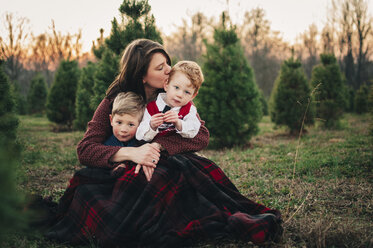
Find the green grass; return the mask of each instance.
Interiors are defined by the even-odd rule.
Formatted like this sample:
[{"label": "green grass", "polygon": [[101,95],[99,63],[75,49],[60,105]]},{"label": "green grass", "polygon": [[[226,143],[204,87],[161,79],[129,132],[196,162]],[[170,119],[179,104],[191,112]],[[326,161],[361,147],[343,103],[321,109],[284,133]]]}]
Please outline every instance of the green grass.
[{"label": "green grass", "polygon": [[[369,134],[369,115],[359,115],[346,114],[338,130],[324,130],[316,126],[307,128],[307,133],[303,135],[298,146],[298,137],[288,135],[285,128],[276,128],[267,115],[261,120],[259,134],[251,139],[251,148],[236,148],[220,150],[205,150],[200,153],[216,162],[244,195],[253,200],[280,210],[283,215],[285,231],[283,242],[275,247],[368,247],[373,245],[373,186],[373,151],[372,138]],[[43,117],[21,116],[18,133],[19,141],[24,147],[21,167],[25,173],[20,180],[20,187],[28,191],[46,196],[51,194],[56,201],[62,194],[75,170],[79,168],[76,153],[76,145],[83,136],[83,132],[68,132],[56,133],[52,132],[52,125]],[[4,244],[4,247],[69,247],[45,241],[40,235],[15,236],[10,244]],[[251,243],[202,244],[198,247],[252,247]]]}]

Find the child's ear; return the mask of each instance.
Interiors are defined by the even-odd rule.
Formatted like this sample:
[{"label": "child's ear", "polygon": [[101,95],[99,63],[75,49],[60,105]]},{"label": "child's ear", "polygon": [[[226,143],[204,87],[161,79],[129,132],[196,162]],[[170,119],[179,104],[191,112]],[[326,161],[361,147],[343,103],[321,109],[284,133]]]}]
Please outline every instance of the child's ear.
[{"label": "child's ear", "polygon": [[169,85],[169,83],[167,82],[165,83],[164,84],[164,90],[167,92]]},{"label": "child's ear", "polygon": [[110,114],[109,116],[111,125],[113,126],[112,119],[113,121],[113,116]]},{"label": "child's ear", "polygon": [[198,92],[198,90],[196,90],[192,97],[192,100],[197,96]]}]

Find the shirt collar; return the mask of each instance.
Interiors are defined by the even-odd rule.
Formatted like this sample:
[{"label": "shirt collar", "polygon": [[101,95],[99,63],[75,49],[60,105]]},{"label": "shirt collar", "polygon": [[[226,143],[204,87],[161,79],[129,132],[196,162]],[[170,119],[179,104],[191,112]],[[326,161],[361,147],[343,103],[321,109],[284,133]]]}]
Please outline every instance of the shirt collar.
[{"label": "shirt collar", "polygon": [[[161,111],[162,111],[166,105],[167,105],[165,101],[166,97],[166,93],[159,93],[156,100],[156,104],[160,112]],[[175,107],[171,108],[171,109],[175,111],[179,111],[181,107]]]}]

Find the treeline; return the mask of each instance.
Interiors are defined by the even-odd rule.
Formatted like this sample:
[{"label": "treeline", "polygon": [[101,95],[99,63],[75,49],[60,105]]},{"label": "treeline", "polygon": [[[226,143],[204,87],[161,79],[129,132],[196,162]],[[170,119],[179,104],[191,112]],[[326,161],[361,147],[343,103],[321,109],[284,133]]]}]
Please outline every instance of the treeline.
[{"label": "treeline", "polygon": [[[324,28],[319,32],[314,24],[300,36],[296,44],[290,45],[283,41],[278,32],[272,30],[263,10],[259,8],[246,12],[242,24],[233,24],[226,11],[217,20],[208,18],[202,13],[193,14],[189,25],[186,19],[177,32],[167,37],[162,36],[155,25],[154,17],[151,13],[151,7],[146,0],[140,1],[124,0],[119,9],[121,16],[120,21],[113,17],[111,32],[108,37],[104,37],[102,28],[100,37],[93,43],[91,55],[81,53],[81,35],[62,34],[52,25],[52,34],[44,34],[33,37],[31,45],[27,46],[25,41],[27,36],[24,32],[25,19],[15,20],[11,14],[6,15],[9,32],[9,39],[1,38],[1,58],[5,61],[4,69],[11,82],[11,91],[16,101],[16,108],[19,114],[46,114],[49,119],[63,129],[85,129],[87,122],[91,119],[93,112],[105,95],[105,91],[118,73],[120,55],[128,43],[137,38],[147,38],[163,43],[173,58],[173,62],[186,59],[196,61],[202,65],[206,80],[196,100],[201,116],[206,120],[214,141],[223,146],[230,146],[247,142],[258,131],[257,124],[263,114],[270,114],[273,121],[280,125],[287,125],[292,133],[297,131],[304,124],[313,124],[315,117],[323,119],[327,127],[336,126],[339,118],[345,111],[367,112],[369,90],[373,77],[372,49],[370,45],[373,41],[372,18],[369,14],[366,0],[348,0],[332,1],[333,9]],[[332,67],[331,72],[319,72],[324,68]],[[227,133],[228,126],[233,128]]]}]

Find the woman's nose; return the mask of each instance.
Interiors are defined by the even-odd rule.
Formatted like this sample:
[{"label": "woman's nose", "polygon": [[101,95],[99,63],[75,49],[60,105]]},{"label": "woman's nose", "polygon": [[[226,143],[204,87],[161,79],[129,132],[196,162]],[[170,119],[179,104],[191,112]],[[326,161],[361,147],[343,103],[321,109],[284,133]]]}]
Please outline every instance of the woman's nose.
[{"label": "woman's nose", "polygon": [[168,75],[169,74],[171,70],[171,66],[167,64],[166,67],[165,73]]}]

